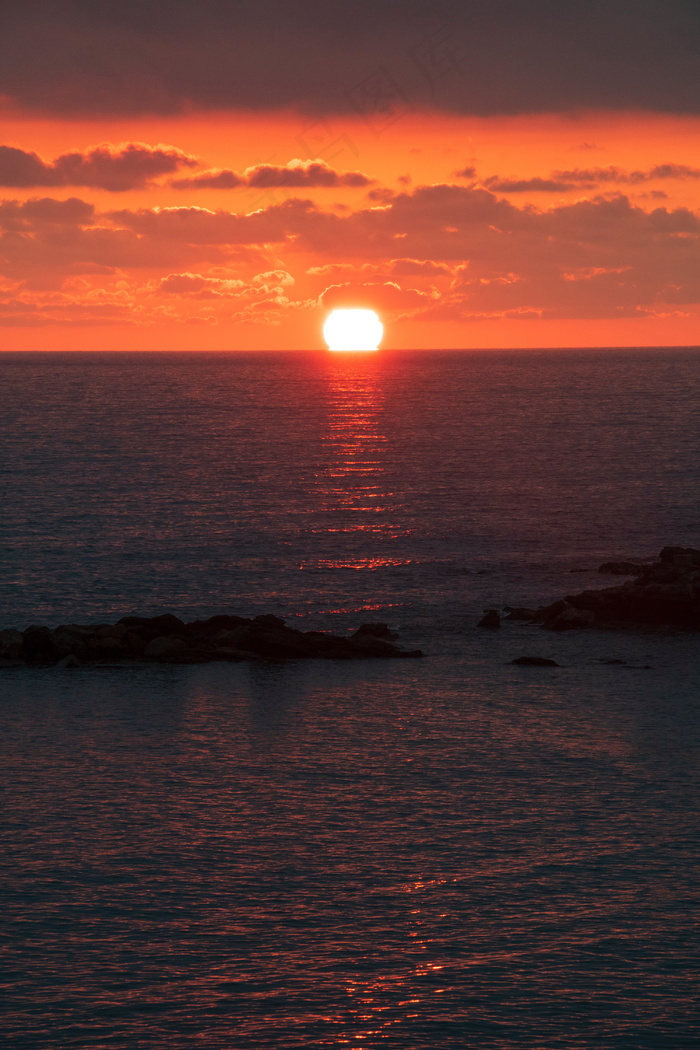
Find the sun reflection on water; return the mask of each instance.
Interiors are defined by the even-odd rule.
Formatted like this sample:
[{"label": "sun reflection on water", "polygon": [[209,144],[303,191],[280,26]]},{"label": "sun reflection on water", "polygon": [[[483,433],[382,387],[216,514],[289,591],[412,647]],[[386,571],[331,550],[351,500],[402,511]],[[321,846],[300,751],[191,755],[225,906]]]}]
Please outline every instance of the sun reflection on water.
[{"label": "sun reflection on water", "polygon": [[[385,398],[381,360],[344,359],[326,362],[326,424],[321,443],[322,458],[314,478],[318,502],[318,522],[311,531],[322,535],[337,534],[346,536],[349,543],[365,535],[393,539],[405,533],[398,521],[401,508],[387,471],[387,455],[390,445],[384,426]],[[405,558],[387,557],[378,552],[369,558],[365,550],[361,556],[351,548],[342,557],[321,559],[311,564],[320,569],[344,569],[373,570],[410,564]]]},{"label": "sun reflection on water", "polygon": [[[425,1016],[427,1011],[442,1017],[444,1011],[436,1002],[435,997],[449,993],[452,977],[446,978],[452,967],[436,953],[436,941],[431,924],[432,894],[449,883],[459,883],[459,877],[439,877],[419,878],[405,884],[395,886],[394,890],[413,906],[397,915],[391,934],[392,947],[387,953],[380,973],[364,973],[359,969],[344,981],[345,1004],[326,1020],[338,1031],[321,1045],[333,1046],[340,1045],[359,1050],[371,1045],[410,1045],[403,1042],[414,1023]],[[450,919],[446,913],[439,918]]]}]

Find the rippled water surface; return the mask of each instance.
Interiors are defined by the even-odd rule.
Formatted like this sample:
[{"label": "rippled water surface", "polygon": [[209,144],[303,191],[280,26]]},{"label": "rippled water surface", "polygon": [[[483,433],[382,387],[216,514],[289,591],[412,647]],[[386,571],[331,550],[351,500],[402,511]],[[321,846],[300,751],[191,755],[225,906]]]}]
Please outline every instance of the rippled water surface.
[{"label": "rippled water surface", "polygon": [[[295,624],[346,630],[367,619],[387,620],[429,655],[423,661],[126,667],[0,670],[2,957],[0,1031],[8,1048],[402,1048],[685,1049],[697,1043],[699,728],[700,664],[697,634],[579,632],[559,636],[517,623],[489,633],[473,627],[484,606],[535,603],[608,581],[594,570],[607,557],[651,556],[665,543],[700,545],[700,354],[691,351],[384,353],[362,360],[313,354],[0,356],[1,626],[110,620],[129,612],[276,612]],[[515,668],[509,661],[524,652],[555,657],[559,668]]]}]

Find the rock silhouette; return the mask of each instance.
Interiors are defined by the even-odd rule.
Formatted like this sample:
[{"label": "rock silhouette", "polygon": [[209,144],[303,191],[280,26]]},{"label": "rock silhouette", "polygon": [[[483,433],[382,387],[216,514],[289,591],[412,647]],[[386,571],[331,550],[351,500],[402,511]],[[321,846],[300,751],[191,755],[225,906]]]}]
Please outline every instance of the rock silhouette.
[{"label": "rock silhouette", "polygon": [[300,631],[286,626],[284,620],[271,614],[248,618],[225,614],[216,615],[204,620],[186,622],[171,613],[153,617],[125,616],[115,624],[87,625],[68,624],[52,629],[47,626],[30,626],[23,631],[8,629],[0,631],[0,667],[20,665],[73,667],[88,663],[122,660],[178,664],[201,663],[213,661],[245,661],[305,659],[354,659],[422,657],[421,650],[403,651],[390,640],[396,637],[385,624],[364,624],[349,638],[318,631]]},{"label": "rock silhouette", "polygon": [[[621,567],[634,572],[634,578],[616,586],[595,590],[588,590],[572,595],[535,611],[530,618],[547,630],[558,631],[591,627],[640,626],[646,625],[700,629],[700,549],[668,546],[662,549],[657,560],[650,564],[636,565],[629,563],[606,563],[600,570],[621,573]],[[518,610],[520,619],[527,610]],[[605,567],[616,565],[614,570]]]}]

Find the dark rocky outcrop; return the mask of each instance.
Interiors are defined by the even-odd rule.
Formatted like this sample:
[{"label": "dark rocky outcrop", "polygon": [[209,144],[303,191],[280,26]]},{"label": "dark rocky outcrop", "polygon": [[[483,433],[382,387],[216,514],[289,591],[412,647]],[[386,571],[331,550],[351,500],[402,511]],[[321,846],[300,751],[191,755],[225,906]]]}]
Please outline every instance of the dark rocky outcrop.
[{"label": "dark rocky outcrop", "polygon": [[665,547],[653,563],[634,566],[634,578],[614,587],[580,592],[535,611],[532,620],[546,629],[558,631],[596,626],[603,627],[646,625],[700,629],[700,550],[692,548]]},{"label": "dark rocky outcrop", "polygon": [[112,624],[84,625],[68,624],[52,629],[46,626],[30,626],[22,632],[12,629],[0,630],[0,667],[27,664],[68,668],[90,663],[120,660],[165,663],[200,663],[214,661],[232,662],[269,660],[398,658],[423,656],[420,650],[407,651],[399,649],[392,641],[395,637],[386,624],[364,624],[349,638],[316,631],[303,632],[286,626],[284,620],[271,614],[248,618],[225,614],[187,623],[171,613],[154,617],[127,616]]},{"label": "dark rocky outcrop", "polygon": [[485,615],[481,618],[477,624],[478,627],[484,628],[495,629],[500,628],[501,624],[500,617],[497,611],[493,609],[485,610]]}]

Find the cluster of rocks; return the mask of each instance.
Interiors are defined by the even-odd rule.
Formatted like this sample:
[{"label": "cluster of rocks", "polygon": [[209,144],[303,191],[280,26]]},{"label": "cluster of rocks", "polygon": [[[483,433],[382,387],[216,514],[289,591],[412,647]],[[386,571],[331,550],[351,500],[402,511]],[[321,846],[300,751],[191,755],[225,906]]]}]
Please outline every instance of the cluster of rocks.
[{"label": "cluster of rocks", "polygon": [[262,615],[251,619],[225,614],[186,623],[171,613],[153,617],[125,616],[114,624],[88,625],[68,624],[52,629],[46,626],[31,626],[22,631],[12,629],[0,630],[0,666],[14,666],[19,664],[73,667],[88,663],[122,660],[176,664],[189,664],[216,661],[249,661],[303,659],[345,659],[419,657],[423,655],[420,650],[407,651],[399,649],[393,642],[395,636],[384,623],[364,624],[350,637],[341,637],[318,631],[300,631],[286,626],[283,620],[273,615]]},{"label": "cluster of rocks", "polygon": [[[560,631],[596,626],[601,627],[648,625],[700,629],[700,549],[664,546],[657,560],[650,563],[608,562],[600,567],[600,572],[635,576],[631,580],[613,587],[584,591],[537,610],[505,607],[506,619],[529,621],[549,630]],[[493,610],[488,610],[478,626],[491,627],[500,625],[500,616]]]}]

